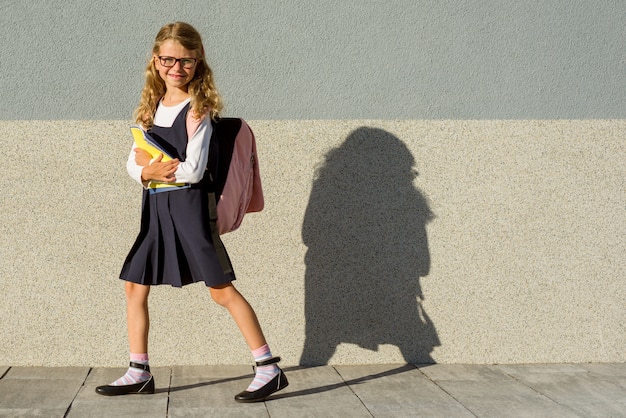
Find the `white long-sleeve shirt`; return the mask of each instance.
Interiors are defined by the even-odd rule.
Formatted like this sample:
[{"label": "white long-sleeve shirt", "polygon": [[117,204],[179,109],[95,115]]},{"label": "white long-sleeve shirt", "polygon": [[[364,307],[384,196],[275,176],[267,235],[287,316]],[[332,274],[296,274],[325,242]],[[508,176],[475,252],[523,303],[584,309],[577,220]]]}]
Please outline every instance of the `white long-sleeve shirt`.
[{"label": "white long-sleeve shirt", "polygon": [[[184,162],[180,162],[177,169],[174,174],[176,178],[176,183],[188,183],[192,184],[200,182],[204,175],[207,162],[209,145],[212,132],[212,127],[209,117],[203,119],[195,132],[187,144],[186,151],[186,158]],[[162,127],[171,127],[181,110],[190,100],[190,98],[177,105],[169,107],[160,103],[155,114],[154,125]],[[131,178],[132,178],[147,189],[149,182],[142,182],[141,177],[143,166],[138,165],[135,161],[135,150],[136,146],[133,143],[127,163],[127,170]]]}]

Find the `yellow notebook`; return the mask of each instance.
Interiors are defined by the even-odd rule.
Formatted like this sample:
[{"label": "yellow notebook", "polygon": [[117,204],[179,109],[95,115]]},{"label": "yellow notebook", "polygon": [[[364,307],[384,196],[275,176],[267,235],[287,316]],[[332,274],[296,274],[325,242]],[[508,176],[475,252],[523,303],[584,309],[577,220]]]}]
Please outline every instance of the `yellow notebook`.
[{"label": "yellow notebook", "polygon": [[[130,129],[136,146],[146,151],[154,158],[160,154],[163,154],[162,162],[165,162],[173,159],[152,137],[139,126],[133,125]],[[190,187],[188,183],[167,183],[151,182],[149,187],[153,193],[164,191],[176,190]]]}]

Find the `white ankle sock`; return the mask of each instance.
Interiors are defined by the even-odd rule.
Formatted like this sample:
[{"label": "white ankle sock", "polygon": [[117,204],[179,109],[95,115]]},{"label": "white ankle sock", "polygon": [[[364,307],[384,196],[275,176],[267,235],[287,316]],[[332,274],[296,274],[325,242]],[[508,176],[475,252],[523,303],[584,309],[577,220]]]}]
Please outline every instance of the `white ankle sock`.
[{"label": "white ankle sock", "polygon": [[[152,376],[149,372],[139,368],[129,367],[126,373],[120,378],[109,385],[113,386],[117,386],[134,384],[146,381]],[[130,361],[136,363],[147,365],[149,364],[148,356],[146,353],[142,354],[137,354],[131,353],[130,357]]]},{"label": "white ankle sock", "polygon": [[[279,369],[276,363],[264,366],[257,366],[255,377],[254,379],[246,390],[250,392],[257,390],[262,387],[274,378],[279,373]],[[270,359],[272,356],[271,352],[267,344],[252,351],[255,361],[257,362]]]}]

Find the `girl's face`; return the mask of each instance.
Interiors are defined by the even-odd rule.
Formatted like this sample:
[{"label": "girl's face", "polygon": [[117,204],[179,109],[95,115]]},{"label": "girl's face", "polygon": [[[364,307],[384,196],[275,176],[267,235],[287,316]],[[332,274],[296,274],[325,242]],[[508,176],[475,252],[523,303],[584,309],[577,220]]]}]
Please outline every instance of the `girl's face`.
[{"label": "girl's face", "polygon": [[155,66],[160,76],[165,82],[167,90],[174,89],[182,90],[186,92],[188,83],[193,79],[198,60],[194,52],[186,49],[178,42],[171,40],[167,40],[160,46],[159,54],[154,56]]}]

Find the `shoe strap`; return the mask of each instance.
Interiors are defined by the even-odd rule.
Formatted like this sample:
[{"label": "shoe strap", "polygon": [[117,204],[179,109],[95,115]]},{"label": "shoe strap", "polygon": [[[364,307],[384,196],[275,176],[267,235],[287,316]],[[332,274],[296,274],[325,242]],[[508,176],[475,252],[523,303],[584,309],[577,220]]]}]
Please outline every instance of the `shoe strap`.
[{"label": "shoe strap", "polygon": [[258,367],[260,366],[264,366],[277,363],[281,361],[281,358],[279,357],[273,357],[269,359],[256,362],[256,366]]},{"label": "shoe strap", "polygon": [[130,365],[130,367],[144,370],[145,371],[150,372],[150,368],[148,364],[145,364],[133,362],[131,360]]}]

